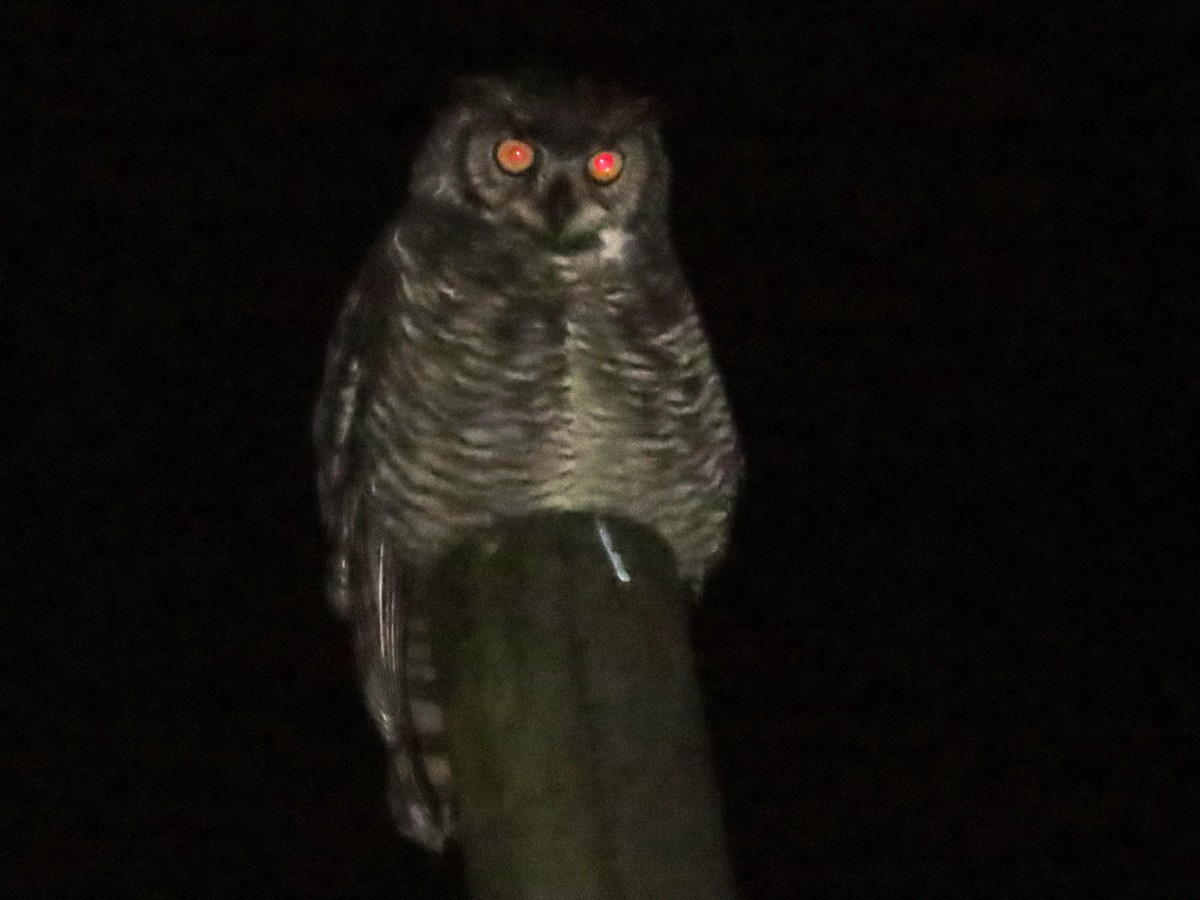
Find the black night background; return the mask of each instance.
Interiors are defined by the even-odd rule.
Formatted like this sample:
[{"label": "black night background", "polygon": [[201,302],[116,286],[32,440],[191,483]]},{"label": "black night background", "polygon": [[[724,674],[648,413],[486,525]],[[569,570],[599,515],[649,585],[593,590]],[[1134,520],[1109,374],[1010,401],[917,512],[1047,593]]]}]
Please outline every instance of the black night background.
[{"label": "black night background", "polygon": [[309,415],[331,322],[366,247],[402,202],[411,153],[452,78],[536,61],[620,80],[657,96],[668,117],[676,241],[709,326],[749,456],[733,554],[696,617],[695,638],[735,873],[746,896],[1186,897],[1200,875],[1198,459],[1197,274],[1200,79],[1193,73],[1200,15],[1181,4],[811,3],[769,13],[734,4],[300,3],[95,4],[90,12],[12,0],[3,9],[3,142],[19,163],[5,174],[3,509],[0,718],[0,896],[461,897],[458,879],[397,840],[384,801],[383,751],[359,699],[347,631],[325,606]]}]

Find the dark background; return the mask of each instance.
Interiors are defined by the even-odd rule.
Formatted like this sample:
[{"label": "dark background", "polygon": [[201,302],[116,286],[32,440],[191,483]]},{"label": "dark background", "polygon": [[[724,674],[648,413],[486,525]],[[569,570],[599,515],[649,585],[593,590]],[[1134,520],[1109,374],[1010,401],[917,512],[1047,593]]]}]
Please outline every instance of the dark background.
[{"label": "dark background", "polygon": [[673,9],[616,4],[294,3],[97,5],[92,13],[8,0],[3,9],[4,142],[19,158],[5,179],[3,504],[0,720],[0,892],[4,896],[456,896],[457,880],[395,838],[384,804],[383,754],[357,696],[347,634],[325,607],[307,425],[326,335],[362,252],[402,200],[410,155],[450,77],[537,60],[617,78],[658,95],[669,117],[678,246],[711,328],[750,458],[734,553],[697,619],[696,637],[736,872],[747,898],[818,896],[1094,897],[1187,895],[1200,875],[1197,772],[1198,412],[1196,260],[1200,144],[1197,15],[1169,5],[908,2],[798,5],[786,18],[710,1]]}]

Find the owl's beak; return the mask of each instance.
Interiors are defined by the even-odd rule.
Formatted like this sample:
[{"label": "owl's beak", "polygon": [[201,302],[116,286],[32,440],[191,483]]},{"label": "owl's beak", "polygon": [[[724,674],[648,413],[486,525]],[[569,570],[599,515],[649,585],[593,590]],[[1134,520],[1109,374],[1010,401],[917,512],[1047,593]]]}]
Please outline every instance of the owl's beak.
[{"label": "owl's beak", "polygon": [[578,203],[573,190],[568,180],[560,176],[551,183],[541,203],[542,212],[548,228],[554,235],[561,235],[566,225],[578,210]]}]

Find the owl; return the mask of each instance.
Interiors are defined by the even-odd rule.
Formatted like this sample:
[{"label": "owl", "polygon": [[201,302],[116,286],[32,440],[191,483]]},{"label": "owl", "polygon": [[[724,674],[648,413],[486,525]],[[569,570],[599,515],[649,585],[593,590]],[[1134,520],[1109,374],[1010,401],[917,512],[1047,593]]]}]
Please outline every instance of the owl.
[{"label": "owl", "polygon": [[469,532],[505,518],[550,510],[594,511],[622,516],[654,528],[673,549],[681,575],[696,586],[724,552],[741,463],[725,393],[668,230],[668,163],[649,104],[592,85],[523,77],[462,82],[454,103],[437,119],[413,167],[407,204],[369,254],[345,302],[330,345],[314,424],[320,512],[332,541],[331,603],[351,623],[366,703],[389,750],[389,805],[403,835],[439,851],[454,828],[455,793],[442,739],[439,675],[432,663],[425,634],[437,613],[420,586],[440,557]]}]

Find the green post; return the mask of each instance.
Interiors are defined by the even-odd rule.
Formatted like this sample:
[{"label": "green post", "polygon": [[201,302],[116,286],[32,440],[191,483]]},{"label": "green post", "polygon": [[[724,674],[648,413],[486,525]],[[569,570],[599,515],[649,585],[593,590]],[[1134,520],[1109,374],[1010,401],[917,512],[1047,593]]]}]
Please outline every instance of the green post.
[{"label": "green post", "polygon": [[446,709],[450,756],[460,800],[461,834],[471,896],[477,900],[725,900],[733,897],[703,715],[689,643],[689,595],[676,576],[674,558],[659,538],[641,527],[584,514],[543,514],[497,527],[456,549],[448,558],[435,585],[437,603],[455,611],[434,635],[439,663],[449,682]]}]

